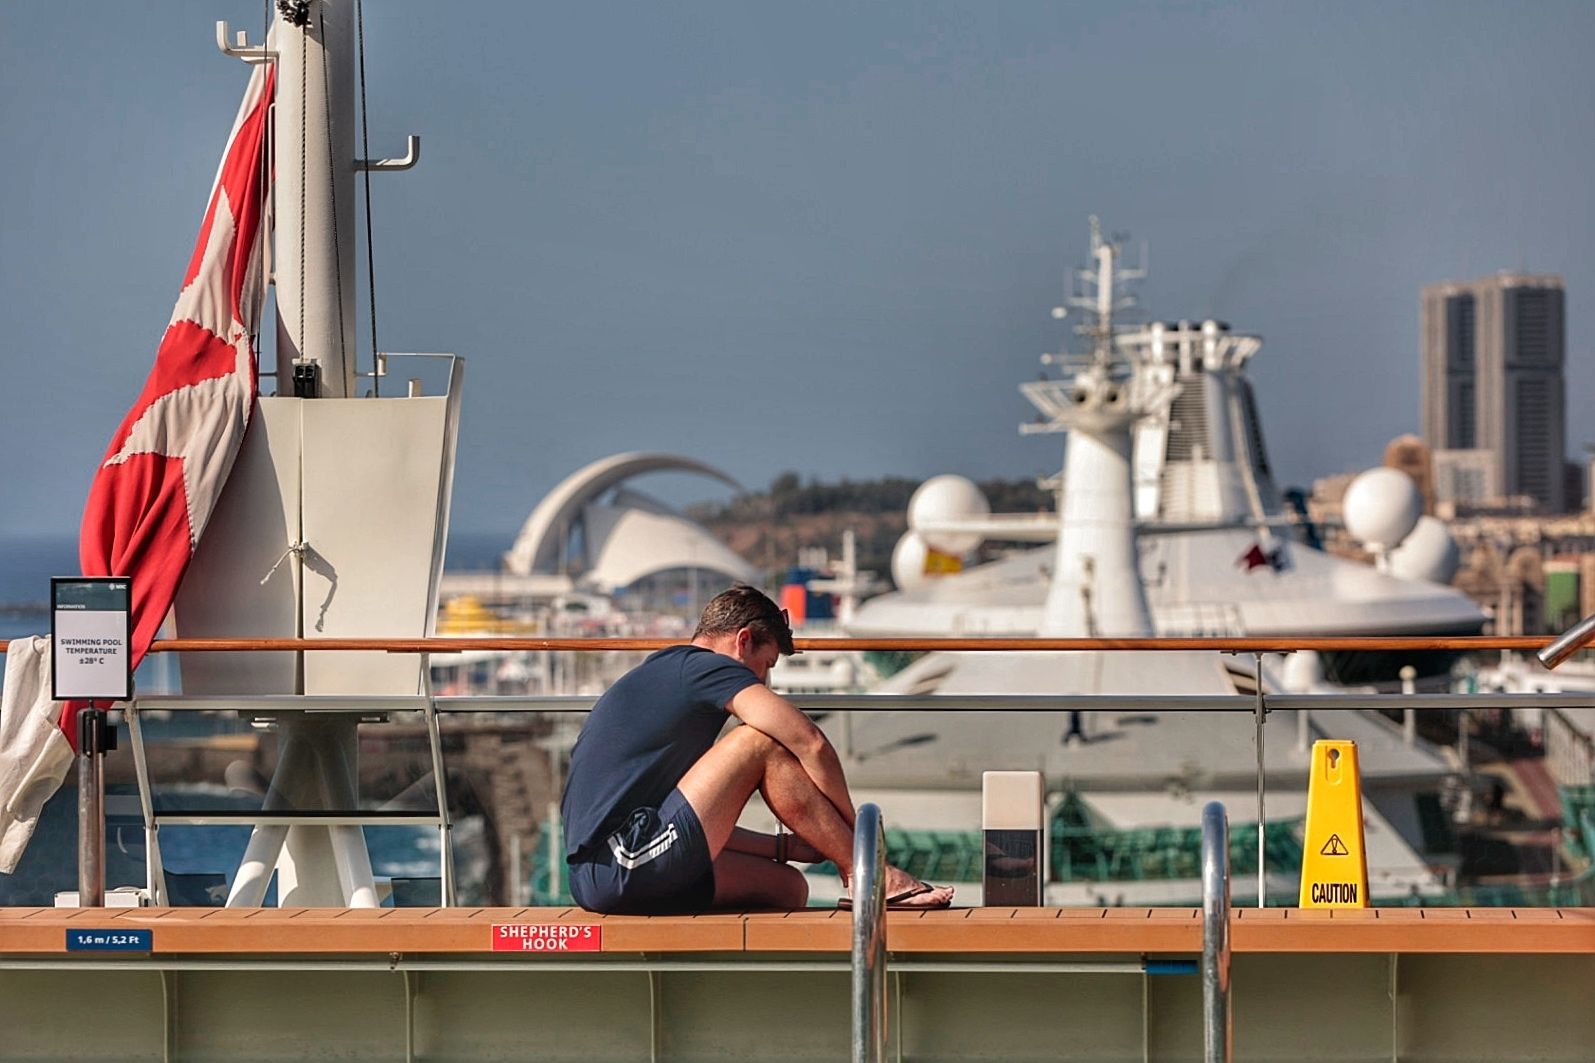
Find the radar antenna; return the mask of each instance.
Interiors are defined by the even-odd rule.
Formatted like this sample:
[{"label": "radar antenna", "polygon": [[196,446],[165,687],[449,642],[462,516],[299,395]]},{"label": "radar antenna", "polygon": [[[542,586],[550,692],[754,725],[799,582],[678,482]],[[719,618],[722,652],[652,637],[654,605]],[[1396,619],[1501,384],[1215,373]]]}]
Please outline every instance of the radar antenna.
[{"label": "radar antenna", "polygon": [[[1067,315],[1069,306],[1085,312],[1086,318],[1074,331],[1086,339],[1093,364],[1106,367],[1115,359],[1116,314],[1135,308],[1137,304],[1133,295],[1120,294],[1128,283],[1141,280],[1147,276],[1145,247],[1135,267],[1124,266],[1123,236],[1104,237],[1098,216],[1090,218],[1090,241],[1091,265],[1074,271],[1074,289],[1066,295],[1065,306],[1053,309],[1054,318],[1061,319]],[[1051,364],[1055,359],[1048,356],[1043,363]]]}]

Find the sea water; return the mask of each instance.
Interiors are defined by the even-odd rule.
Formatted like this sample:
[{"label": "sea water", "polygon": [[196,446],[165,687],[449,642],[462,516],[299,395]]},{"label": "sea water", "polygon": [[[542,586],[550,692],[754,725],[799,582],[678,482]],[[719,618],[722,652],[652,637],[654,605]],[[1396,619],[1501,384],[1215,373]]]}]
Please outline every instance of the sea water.
[{"label": "sea water", "polygon": [[[0,537],[0,640],[50,634],[49,599],[50,577],[78,575],[76,539],[57,537]],[[46,805],[34,837],[14,875],[0,874],[0,906],[50,905],[56,891],[76,889],[77,816],[74,775]],[[221,875],[228,887],[251,833],[248,826],[170,826],[162,829],[160,847],[165,868],[174,875]],[[436,877],[439,873],[439,840],[436,828],[409,826],[365,827],[373,870],[379,877]],[[145,884],[145,845],[139,821],[108,812],[106,886]],[[258,800],[215,785],[161,785],[156,782],[158,808],[258,808]],[[463,900],[469,901],[486,869],[480,817],[457,820],[453,832],[458,882]],[[509,535],[452,535],[448,555],[464,568],[492,568],[513,537]],[[235,721],[207,714],[180,714],[173,721],[147,726],[148,739],[195,737],[239,728]],[[174,655],[150,654],[135,676],[135,688],[143,694],[174,692],[181,686]],[[109,787],[108,797],[126,796],[121,807],[129,807],[137,792],[131,787]],[[124,730],[120,748],[109,756],[131,758]]]}]

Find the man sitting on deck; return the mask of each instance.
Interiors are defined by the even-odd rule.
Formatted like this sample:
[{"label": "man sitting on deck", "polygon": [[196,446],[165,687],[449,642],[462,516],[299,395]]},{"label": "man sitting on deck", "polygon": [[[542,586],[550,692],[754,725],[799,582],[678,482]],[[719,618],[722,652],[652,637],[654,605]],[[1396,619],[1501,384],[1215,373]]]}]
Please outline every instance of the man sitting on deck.
[{"label": "man sitting on deck", "polygon": [[[570,888],[581,907],[600,913],[683,914],[718,909],[799,908],[807,902],[807,882],[792,864],[833,860],[846,884],[852,872],[854,810],[839,758],[827,738],[801,711],[764,685],[777,658],[794,652],[788,617],[766,595],[741,584],[717,596],[706,606],[691,643],[659,651],[617,681],[596,703],[574,747],[562,807]],[[893,907],[947,907],[952,890],[927,886],[899,869],[888,867],[884,890]],[[757,833],[735,826],[755,790],[793,835]],[[728,713],[742,722],[717,743]]]}]

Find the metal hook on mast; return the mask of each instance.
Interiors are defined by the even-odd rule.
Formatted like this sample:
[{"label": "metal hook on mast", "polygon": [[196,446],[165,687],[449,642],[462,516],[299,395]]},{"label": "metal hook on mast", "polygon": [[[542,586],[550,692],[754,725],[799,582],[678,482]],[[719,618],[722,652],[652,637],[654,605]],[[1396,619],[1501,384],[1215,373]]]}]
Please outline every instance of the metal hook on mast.
[{"label": "metal hook on mast", "polygon": [[252,65],[269,62],[276,58],[276,52],[265,45],[252,46],[248,43],[246,30],[239,30],[229,44],[229,36],[233,34],[227,21],[217,21],[216,26],[216,40],[218,48],[223,54],[237,58]]},{"label": "metal hook on mast", "polygon": [[355,159],[354,166],[356,171],[401,171],[413,168],[420,159],[420,136],[411,134],[407,136],[407,147],[406,154],[399,158],[369,159]]}]

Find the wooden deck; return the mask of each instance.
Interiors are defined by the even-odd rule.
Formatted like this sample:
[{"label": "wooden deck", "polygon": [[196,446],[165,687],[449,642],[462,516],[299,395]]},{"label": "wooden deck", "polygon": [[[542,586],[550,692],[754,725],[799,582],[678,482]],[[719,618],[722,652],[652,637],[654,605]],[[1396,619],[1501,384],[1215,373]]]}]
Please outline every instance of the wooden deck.
[{"label": "wooden deck", "polygon": [[[573,908],[343,909],[90,909],[0,908],[0,995],[9,1010],[0,1056],[44,1063],[235,1059],[242,1044],[259,1061],[334,1057],[356,1063],[423,1058],[601,1063],[847,1059],[851,914],[826,910],[677,917],[599,917]],[[1463,1063],[1589,1063],[1595,1038],[1595,909],[1280,909],[1234,911],[1232,984],[1237,1059],[1322,1063],[1395,1058]],[[1202,1058],[1202,983],[1196,973],[1202,918],[1197,908],[1032,909],[970,908],[889,916],[890,1044],[906,1058],[963,1061],[1070,1059],[1188,1063]],[[496,926],[560,927],[602,951],[522,950],[519,935],[500,935],[514,951],[493,951]],[[68,935],[133,929],[149,932],[148,953],[67,950]],[[84,999],[116,1002],[108,1021],[84,1021]],[[562,940],[558,931],[525,931],[543,942]]]},{"label": "wooden deck", "polygon": [[[493,925],[515,923],[597,927],[603,953],[839,953],[850,948],[850,914],[831,910],[668,917],[599,916],[571,908],[348,909],[94,909],[0,908],[0,957],[65,953],[68,929],[151,929],[154,954],[265,955],[362,954],[460,954],[492,952]],[[1595,954],[1595,909],[1435,909],[1299,910],[1239,909],[1232,913],[1232,947],[1236,953],[1531,954]],[[1201,911],[1193,908],[972,908],[889,915],[888,940],[893,953],[995,954],[1196,953],[1201,950]]]}]

